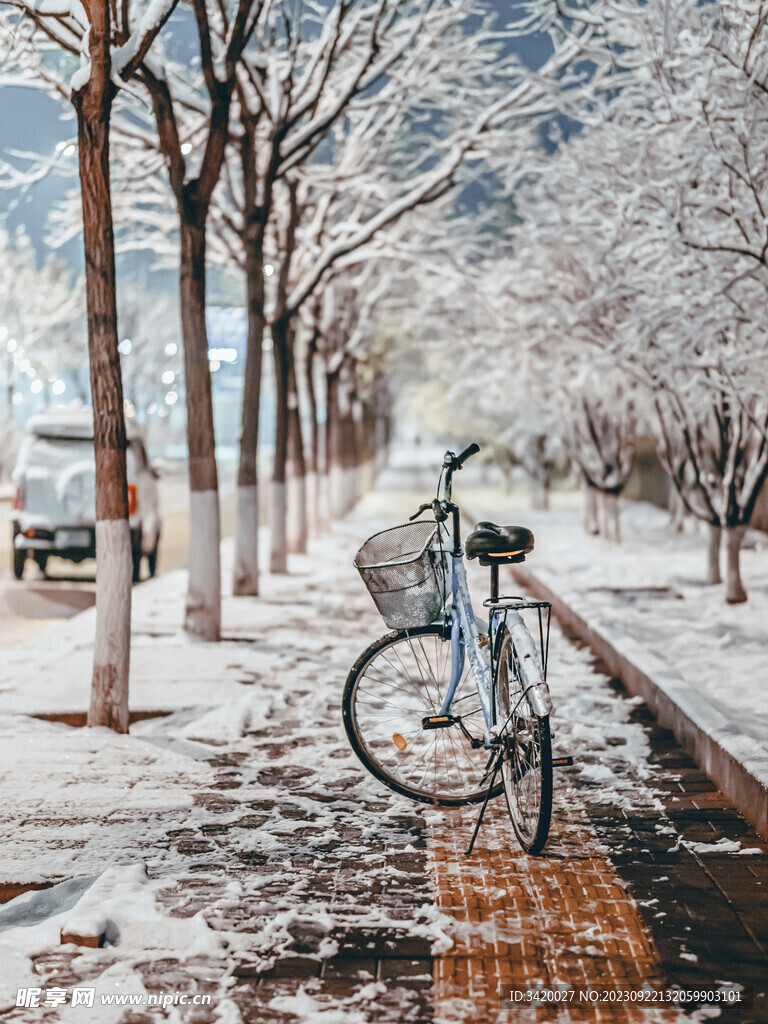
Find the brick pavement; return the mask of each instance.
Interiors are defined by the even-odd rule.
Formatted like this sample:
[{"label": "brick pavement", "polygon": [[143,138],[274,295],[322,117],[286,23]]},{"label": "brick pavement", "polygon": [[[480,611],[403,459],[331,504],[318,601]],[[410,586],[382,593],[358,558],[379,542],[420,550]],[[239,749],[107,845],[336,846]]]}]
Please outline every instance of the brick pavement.
[{"label": "brick pavement", "polygon": [[[471,859],[464,856],[470,828],[461,812],[446,812],[447,826],[430,833],[429,852],[438,905],[456,920],[458,941],[446,955],[435,958],[435,1000],[439,1020],[450,1020],[457,1000],[469,999],[474,1008],[473,1020],[487,1022],[510,1019],[577,1021],[594,1020],[647,1021],[647,1012],[612,1008],[606,1011],[587,1005],[527,1010],[521,1004],[505,1005],[511,991],[537,986],[640,987],[645,981],[660,985],[665,980],[655,950],[634,903],[607,858],[599,853],[587,822],[571,816],[566,825],[555,826],[551,847],[541,857],[529,857],[517,849],[503,801],[497,801],[484,823]],[[569,814],[562,798],[556,801],[555,815]],[[656,1020],[676,1020],[676,1013],[657,1013]]]},{"label": "brick pavement", "polygon": [[[161,896],[166,911],[183,918],[200,913],[227,945],[226,956],[137,956],[131,966],[148,991],[184,989],[214,994],[226,1013],[186,1009],[173,1017],[131,1011],[124,1024],[171,1019],[188,1024],[239,1024],[237,1015],[250,1024],[383,1024],[573,1020],[658,1022],[679,1019],[675,1011],[606,1007],[527,1011],[503,998],[499,989],[538,982],[638,984],[645,980],[709,988],[716,980],[755,985],[754,1011],[724,1011],[721,1024],[768,1023],[765,994],[768,983],[768,849],[642,705],[625,701],[617,682],[586,671],[578,677],[579,705],[563,705],[555,753],[574,753],[577,766],[556,774],[556,802],[551,839],[541,858],[520,853],[500,801],[492,807],[471,860],[463,856],[477,809],[441,812],[396,798],[367,777],[350,752],[339,721],[340,690],[346,661],[335,652],[340,638],[359,637],[359,617],[368,595],[339,596],[350,626],[345,634],[339,609],[316,606],[292,645],[289,664],[300,680],[284,710],[215,754],[216,780],[195,794],[196,818],[158,808],[140,816],[147,840],[145,855],[154,878],[169,877]],[[43,953],[35,961],[42,984],[69,984],[95,978],[120,959],[119,947],[87,951],[63,947]],[[648,741],[646,765],[620,755],[627,737],[613,724],[631,722]],[[725,837],[763,853],[742,857],[693,848]],[[262,936],[287,907],[296,912],[273,947],[263,944]],[[601,774],[607,763],[621,785],[622,803],[607,797]],[[312,672],[333,674],[339,695],[319,697]],[[10,1012],[13,1021],[38,1023],[41,1016]],[[272,636],[237,639],[268,649]],[[430,943],[437,929],[454,943]],[[567,647],[565,638],[557,637],[555,651]],[[577,713],[586,716],[570,734]]]},{"label": "brick pavement", "polygon": [[[602,802],[601,786],[575,768],[558,771],[552,833],[543,857],[530,858],[519,851],[501,800],[492,805],[471,859],[464,856],[477,808],[438,811],[401,801],[396,806],[384,788],[360,786],[361,770],[346,753],[330,705],[309,729],[328,755],[338,760],[338,777],[331,787],[297,756],[307,746],[308,725],[290,717],[250,733],[237,750],[222,751],[216,758],[217,780],[197,797],[209,818],[197,831],[169,821],[165,840],[186,860],[189,869],[163,894],[166,907],[181,917],[204,911],[210,927],[247,940],[304,891],[304,913],[290,928],[291,941],[267,960],[238,951],[225,962],[204,957],[152,959],[135,964],[148,992],[184,988],[226,996],[248,1024],[286,1024],[330,1021],[501,1024],[508,1021],[598,1021],[654,1023],[681,1019],[675,1010],[608,1006],[529,1010],[509,1003],[502,993],[530,984],[639,985],[644,981],[710,988],[716,979],[754,985],[758,995],[754,1011],[726,1011],[717,1019],[725,1024],[766,1022],[768,863],[765,846],[643,706],[626,704],[626,713],[649,738],[648,776],[638,780],[631,760],[618,766],[634,789],[630,807]],[[117,957],[109,949],[85,953],[64,947],[37,958],[42,983],[74,984],[94,976]],[[272,850],[245,852],[238,840],[261,829],[276,814],[302,824],[291,840]],[[440,926],[454,941],[450,949],[431,948],[428,928],[412,929],[420,910],[432,902],[441,915]],[[696,852],[683,844],[714,843],[725,835],[764,852],[761,856],[739,857]],[[313,928],[313,907],[336,914],[330,955],[317,955],[324,927]],[[578,759],[600,763],[613,739],[606,729],[605,748],[570,748]],[[194,1008],[179,1015],[184,1024],[212,1024],[218,1018]],[[595,700],[625,703],[617,684],[603,682]],[[330,840],[316,820],[329,807],[334,813],[336,834]],[[379,815],[375,838],[362,836],[361,813]],[[284,795],[273,802],[259,795],[261,783],[280,788]],[[149,1024],[159,1016],[132,1011],[125,1024]],[[235,903],[225,898],[227,880],[241,884],[241,895]],[[388,921],[377,926],[367,919],[371,910],[386,912]],[[370,851],[365,864],[347,849]]]},{"label": "brick pavement", "polygon": [[[677,1007],[638,1008],[630,1005],[537,1007],[534,1011],[500,1001],[499,991],[560,984],[624,988],[677,985],[687,990],[712,989],[721,981],[754,987],[754,1008],[720,1007],[716,1018],[724,1024],[757,1024],[768,1020],[768,914],[768,847],[678,745],[669,731],[659,728],[645,705],[633,706],[628,717],[645,731],[650,747],[646,777],[638,781],[631,806],[619,808],[601,802],[598,790],[572,771],[556,773],[553,824],[549,842],[541,857],[527,857],[517,848],[502,800],[493,804],[471,858],[464,857],[476,810],[445,811],[429,829],[429,861],[438,905],[455,921],[455,947],[435,959],[435,1021],[469,1020],[483,1024],[511,1020],[653,1022],[681,1020]],[[739,858],[710,848],[725,837],[759,853]],[[619,680],[609,681],[617,700],[623,700]],[[601,749],[580,752],[600,761]],[[624,769],[630,777],[634,769],[628,760]]]}]

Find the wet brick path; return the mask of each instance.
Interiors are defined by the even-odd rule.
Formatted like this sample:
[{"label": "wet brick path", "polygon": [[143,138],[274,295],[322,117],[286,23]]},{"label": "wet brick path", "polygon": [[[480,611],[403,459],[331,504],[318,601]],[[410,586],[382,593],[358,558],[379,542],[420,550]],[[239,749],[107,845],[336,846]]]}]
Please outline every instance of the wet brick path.
[{"label": "wet brick path", "polygon": [[[320,618],[308,637],[294,637],[296,688],[275,716],[215,753],[215,783],[200,791],[190,814],[153,812],[158,838],[147,858],[151,875],[173,879],[160,895],[167,910],[180,918],[201,914],[222,945],[218,955],[202,952],[136,958],[130,966],[148,992],[184,990],[214,994],[215,1008],[177,1008],[174,1017],[137,1009],[125,1012],[125,1024],[171,1019],[196,1024],[251,1024],[403,1022],[630,1021],[686,1020],[673,1007],[577,1006],[531,1010],[509,1003],[508,990],[531,985],[638,986],[644,982],[710,989],[722,983],[754,987],[754,1009],[722,1009],[718,1021],[768,1023],[768,849],[638,701],[627,699],[584,650],[554,635],[552,673],[557,706],[555,752],[575,755],[575,767],[557,771],[552,835],[542,857],[529,858],[518,850],[501,801],[493,807],[471,860],[464,856],[476,810],[442,811],[390,796],[357,763],[346,744],[338,713],[345,666],[354,660]],[[120,960],[119,949],[82,950],[64,947],[36,958],[42,987],[86,982]],[[354,639],[358,606],[341,594]],[[40,1021],[40,1011],[13,1011],[13,1021]],[[312,685],[321,673],[336,681],[333,688]],[[757,853],[725,852],[723,840]]]},{"label": "wet brick path", "polygon": [[[768,847],[680,748],[669,731],[659,727],[645,705],[625,698],[619,681],[603,677],[599,687],[563,706],[573,714],[573,730],[562,728],[562,737],[576,757],[576,767],[555,773],[556,796],[550,840],[542,857],[532,858],[515,851],[503,802],[497,802],[470,861],[462,855],[471,834],[472,817],[465,812],[442,812],[429,831],[430,864],[438,903],[456,922],[454,947],[435,961],[434,1003],[438,1020],[658,1021],[688,1019],[676,1006],[640,1008],[636,1005],[564,1005],[527,1009],[522,1002],[509,1004],[509,992],[569,985],[597,990],[677,987],[690,992],[731,984],[752,992],[754,1006],[722,1006],[704,1013],[724,1022],[768,1022]],[[574,740],[592,713],[603,728],[589,731],[589,745]],[[638,736],[646,743],[644,759],[616,756],[623,747],[638,747]],[[726,852],[721,847],[736,840],[748,854]]]}]

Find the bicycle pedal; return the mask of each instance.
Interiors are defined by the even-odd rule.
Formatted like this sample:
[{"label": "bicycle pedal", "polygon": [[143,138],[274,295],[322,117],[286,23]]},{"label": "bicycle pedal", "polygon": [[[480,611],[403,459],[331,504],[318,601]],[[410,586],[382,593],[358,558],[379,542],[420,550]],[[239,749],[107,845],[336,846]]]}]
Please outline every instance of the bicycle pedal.
[{"label": "bicycle pedal", "polygon": [[565,756],[552,759],[552,767],[564,767],[573,766],[574,760],[572,756]]},{"label": "bicycle pedal", "polygon": [[452,715],[446,715],[428,716],[422,719],[422,729],[427,730],[433,730],[447,728],[457,723],[458,719]]}]

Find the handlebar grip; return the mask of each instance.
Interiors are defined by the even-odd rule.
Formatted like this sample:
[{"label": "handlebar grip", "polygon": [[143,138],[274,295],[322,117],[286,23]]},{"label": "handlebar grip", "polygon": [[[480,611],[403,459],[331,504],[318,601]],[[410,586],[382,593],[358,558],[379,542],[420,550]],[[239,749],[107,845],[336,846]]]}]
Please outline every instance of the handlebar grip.
[{"label": "handlebar grip", "polygon": [[460,469],[465,461],[480,451],[480,447],[477,443],[473,442],[462,452],[455,459],[456,468]]}]

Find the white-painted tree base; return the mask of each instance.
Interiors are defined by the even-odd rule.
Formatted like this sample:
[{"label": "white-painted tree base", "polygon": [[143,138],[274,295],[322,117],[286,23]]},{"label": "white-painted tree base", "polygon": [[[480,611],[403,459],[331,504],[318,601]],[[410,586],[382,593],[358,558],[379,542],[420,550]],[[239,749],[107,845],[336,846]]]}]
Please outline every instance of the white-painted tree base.
[{"label": "white-painted tree base", "polygon": [[259,508],[258,485],[238,486],[236,494],[236,531],[233,578],[233,592],[234,596],[259,595],[259,553],[258,549],[259,529]]},{"label": "white-painted tree base", "polygon": [[217,490],[199,491],[190,492],[190,521],[189,578],[184,629],[188,632],[204,640],[217,641],[220,635],[221,609],[220,516]]},{"label": "white-painted tree base", "polygon": [[287,546],[286,523],[287,504],[286,497],[286,485],[282,483],[277,483],[273,481],[271,491],[270,556],[270,572],[283,574],[287,572]]},{"label": "white-painted tree base", "polygon": [[357,503],[360,497],[361,491],[361,475],[359,467],[346,468],[343,472],[343,512],[345,513],[351,510]]},{"label": "white-painted tree base", "polygon": [[322,524],[319,512],[319,498],[318,493],[319,481],[318,474],[311,470],[306,474],[307,530],[307,534],[308,538],[313,538],[318,536],[322,531]]},{"label": "white-painted tree base", "polygon": [[287,544],[289,553],[306,553],[308,532],[307,521],[307,498],[306,477],[289,473],[287,487]]},{"label": "white-painted tree base", "polygon": [[331,521],[329,475],[325,472],[317,473],[316,482],[315,501],[309,508],[314,509],[317,517],[317,532],[321,535],[327,532]]},{"label": "white-painted tree base", "polygon": [[132,579],[132,561],[130,531],[127,519],[97,521],[95,529],[97,561],[96,586],[96,623],[93,672],[88,721],[89,726],[105,726],[126,734],[129,728],[129,682]]},{"label": "white-painted tree base", "polygon": [[550,488],[542,481],[534,479],[531,482],[531,505],[534,510],[548,510],[550,506]]},{"label": "white-painted tree base", "polygon": [[344,513],[343,500],[343,471],[340,466],[334,465],[330,469],[328,474],[329,496],[329,504],[331,519],[339,519]]},{"label": "white-painted tree base", "polygon": [[604,537],[618,544],[621,540],[620,525],[620,508],[617,494],[602,494],[603,520]]}]

